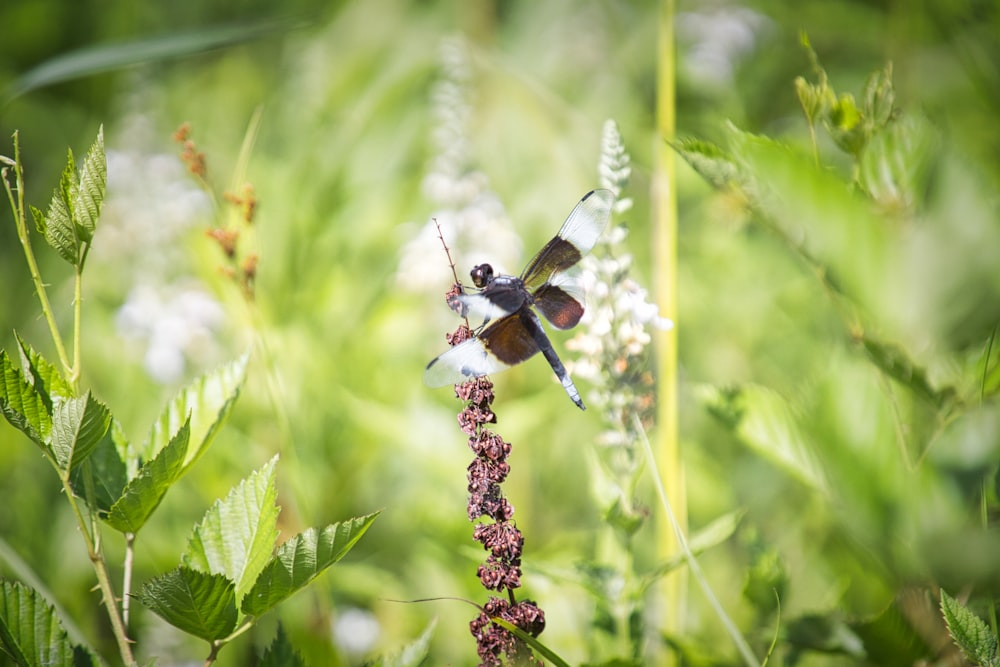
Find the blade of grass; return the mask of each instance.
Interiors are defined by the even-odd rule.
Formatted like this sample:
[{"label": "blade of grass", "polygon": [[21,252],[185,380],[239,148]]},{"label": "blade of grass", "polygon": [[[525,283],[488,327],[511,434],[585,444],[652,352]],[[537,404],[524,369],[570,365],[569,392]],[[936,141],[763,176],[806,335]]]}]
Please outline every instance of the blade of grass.
[{"label": "blade of grass", "polygon": [[693,578],[701,588],[710,605],[722,623],[728,634],[736,646],[745,664],[749,667],[759,667],[761,661],[757,659],[749,645],[725,610],[712,590],[689,546],[669,500],[653,452],[652,447],[638,418],[633,416],[636,432],[640,433],[650,467],[655,487],[669,522],[674,531],[675,537]]},{"label": "blade of grass", "polygon": [[286,19],[271,19],[254,23],[216,26],[201,30],[146,37],[132,41],[98,45],[75,50],[52,58],[30,70],[10,84],[1,98],[3,105],[30,91],[54,84],[140,64],[176,58],[253,40],[295,27],[299,23]]}]

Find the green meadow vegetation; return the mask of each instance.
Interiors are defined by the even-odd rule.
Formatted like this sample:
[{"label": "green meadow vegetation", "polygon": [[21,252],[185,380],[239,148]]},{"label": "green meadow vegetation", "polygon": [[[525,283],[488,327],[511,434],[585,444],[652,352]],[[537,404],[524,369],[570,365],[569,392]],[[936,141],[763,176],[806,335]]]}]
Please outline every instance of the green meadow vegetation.
[{"label": "green meadow vegetation", "polygon": [[[1000,7],[993,3],[772,2],[404,2],[180,3],[169,5],[19,0],[0,6],[0,413],[0,664],[23,665],[891,665],[1000,665],[998,534],[1000,439]],[[616,195],[610,225],[576,276],[587,291],[587,315],[572,331],[546,329],[589,409],[574,407],[540,355],[498,376],[453,390],[424,387],[423,373],[461,324],[445,297],[480,262],[514,275],[553,234],[582,195],[598,187]]]}]

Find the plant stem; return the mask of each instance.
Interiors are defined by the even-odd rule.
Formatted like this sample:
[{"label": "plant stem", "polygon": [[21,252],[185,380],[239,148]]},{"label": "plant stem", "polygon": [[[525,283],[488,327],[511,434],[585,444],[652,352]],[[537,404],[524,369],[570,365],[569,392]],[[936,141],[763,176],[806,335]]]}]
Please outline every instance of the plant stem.
[{"label": "plant stem", "polygon": [[123,567],[122,616],[123,624],[127,631],[129,625],[132,575],[134,555],[134,547],[136,535],[130,532],[125,534],[125,541],[126,541]]},{"label": "plant stem", "polygon": [[[116,598],[104,558],[100,541],[100,535],[96,517],[90,515],[91,521],[87,520],[76,498],[70,482],[70,471],[60,471],[59,476],[67,499],[71,506],[86,544],[88,555],[93,565],[103,600],[123,662],[127,665],[136,664],[131,649],[131,643],[127,636],[123,622],[117,606]],[[88,496],[92,490],[93,482],[91,475],[85,475]]]},{"label": "plant stem", "polygon": [[[14,216],[18,237],[22,247],[42,310],[49,327],[56,350],[64,369],[70,370],[71,366],[48,299],[45,285],[42,281],[37,263],[33,253],[27,228],[26,211],[24,200],[23,169],[20,157],[19,135],[16,130],[13,135],[15,185],[17,196],[16,201],[8,181],[4,178],[4,183]],[[76,388],[75,381],[72,387]]]},{"label": "plant stem", "polygon": [[76,268],[74,280],[74,310],[73,333],[73,350],[72,365],[69,372],[69,381],[74,390],[78,390],[78,386],[81,364],[80,345],[81,347],[81,334],[80,336],[82,313],[82,270],[86,249],[82,250],[80,262]]},{"label": "plant stem", "polygon": [[[656,150],[656,167],[653,181],[655,289],[663,316],[674,322],[674,327],[656,333],[658,392],[656,442],[657,464],[663,478],[658,480],[667,490],[680,530],[687,530],[685,485],[677,432],[677,293],[676,278],[677,210],[675,158],[669,143],[674,138],[676,109],[675,90],[675,0],[661,0],[658,19],[657,76],[657,103],[656,112],[658,143]],[[669,637],[682,636],[686,604],[686,576],[682,569],[663,578],[663,603],[659,611],[663,618],[663,629]],[[665,560],[678,551],[679,544],[669,523],[660,521],[657,527],[657,552],[659,560]],[[676,657],[659,656],[659,664],[676,664]]]}]

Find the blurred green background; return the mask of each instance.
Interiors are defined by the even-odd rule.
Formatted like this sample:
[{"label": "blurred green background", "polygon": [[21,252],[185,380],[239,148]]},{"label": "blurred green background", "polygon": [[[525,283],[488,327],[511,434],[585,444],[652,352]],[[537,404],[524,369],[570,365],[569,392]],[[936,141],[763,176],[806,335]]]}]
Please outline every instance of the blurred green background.
[{"label": "blurred green background", "polygon": [[[454,247],[459,272],[493,254],[513,273],[549,238],[581,195],[596,186],[601,125],[615,118],[634,162],[627,223],[639,282],[651,278],[650,180],[661,139],[654,129],[658,3],[624,1],[177,3],[10,0],[0,5],[0,153],[11,155],[11,132],[19,130],[30,202],[44,208],[70,148],[81,157],[103,123],[109,159],[109,195],[84,284],[83,382],[109,405],[132,439],[142,440],[165,401],[192,378],[256,345],[246,390],[214,448],[169,496],[138,545],[137,582],[177,565],[178,547],[211,502],[278,451],[283,530],[289,533],[381,509],[383,514],[349,557],[279,614],[313,664],[352,664],[405,645],[437,618],[429,664],[475,664],[471,607],[451,600],[406,605],[399,600],[449,596],[486,601],[474,572],[482,557],[465,514],[465,469],[470,459],[450,391],[423,388],[421,372],[457,323],[442,301],[451,279],[437,244],[418,242],[431,216],[483,217],[469,247]],[[775,629],[774,592],[781,596],[782,640],[774,659],[789,664],[904,664],[945,651],[940,629],[913,630],[934,609],[925,593],[937,584],[1000,594],[992,518],[1000,418],[989,389],[991,337],[1000,318],[1000,125],[1000,4],[993,2],[760,2],[677,2],[677,135],[705,138],[734,150],[757,180],[782,195],[750,214],[738,191],[713,188],[678,159],[680,426],[692,530],[734,509],[747,512],[735,537],[701,556],[707,578],[761,657]],[[573,664],[610,658],[590,635],[594,605],[575,567],[592,559],[602,519],[594,494],[592,443],[601,426],[596,409],[579,414],[537,359],[498,378],[499,431],[515,445],[508,494],[525,537],[525,590],[548,614],[544,640]],[[4,422],[0,427],[0,537],[42,578],[94,643],[109,641],[85,552],[52,475],[34,449]],[[901,157],[912,197],[894,210],[863,203],[850,186],[854,164],[820,136],[821,169],[816,167],[794,79],[816,80],[799,33],[806,32],[835,89],[859,96],[868,75],[892,61],[897,107],[911,125]],[[253,250],[260,255],[254,312],[219,270],[223,258],[203,232],[220,214],[180,163],[172,132],[189,121],[217,197],[249,180],[259,197]],[[0,208],[0,344],[13,352],[15,331],[54,359],[6,204]],[[683,644],[689,664],[735,664],[737,655],[699,593],[690,592]],[[140,613],[141,654],[172,664],[203,659],[204,648]],[[52,300],[69,331],[72,293],[69,270],[36,242]],[[276,615],[222,655],[220,665],[244,665],[272,636]],[[727,124],[783,142],[789,150],[741,149]],[[653,567],[657,546],[648,527],[634,540],[638,568]],[[245,136],[257,112],[261,123],[243,175],[233,182]],[[902,357],[894,375],[885,348],[861,342],[856,325]],[[867,642],[864,656],[844,637],[904,637]],[[812,252],[813,265],[795,250],[800,241]],[[920,372],[932,390],[920,396]]]}]

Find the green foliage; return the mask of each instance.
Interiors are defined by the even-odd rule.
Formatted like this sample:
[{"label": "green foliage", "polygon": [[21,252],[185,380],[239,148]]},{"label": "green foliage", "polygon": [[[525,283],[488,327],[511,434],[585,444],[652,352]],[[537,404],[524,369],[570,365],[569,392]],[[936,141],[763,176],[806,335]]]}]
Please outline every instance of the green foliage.
[{"label": "green foliage", "polygon": [[279,624],[275,638],[267,648],[260,660],[259,667],[307,667],[301,656],[295,650],[284,630],[283,626]]},{"label": "green foliage", "polygon": [[27,382],[34,388],[45,405],[47,410],[51,411],[53,399],[68,399],[74,397],[75,393],[70,385],[62,376],[57,367],[47,361],[38,353],[22,338],[18,334],[16,338],[18,343],[21,362],[21,369]]},{"label": "green foliage", "polygon": [[274,544],[278,535],[277,524],[279,509],[276,503],[275,468],[277,460],[276,456],[262,468],[252,474],[231,491],[224,500],[216,502],[195,528],[182,559],[185,566],[204,572],[222,575],[235,583],[236,600],[239,604],[271,556]]},{"label": "green foliage", "polygon": [[78,174],[72,150],[68,152],[67,162],[46,214],[32,206],[32,212],[37,230],[42,234],[51,247],[70,264],[81,270],[92,242],[106,189],[107,171],[102,127]]},{"label": "green foliage", "polygon": [[370,663],[367,667],[417,667],[424,664],[430,652],[430,643],[435,631],[436,621],[432,621],[420,636],[396,652],[381,655]]},{"label": "green foliage", "polygon": [[128,460],[130,471],[142,461],[155,457],[164,447],[168,446],[177,431],[185,422],[189,423],[190,436],[183,463],[186,470],[204,453],[226,421],[239,395],[239,391],[244,381],[248,357],[245,356],[220,368],[214,373],[204,375],[179,393],[167,406],[154,424],[148,439]]},{"label": "green foliage", "polygon": [[983,667],[995,667],[1000,664],[1000,649],[997,636],[984,622],[964,605],[941,589],[941,611],[952,638],[969,660]]},{"label": "green foliage", "polygon": [[[107,565],[99,519],[126,537],[124,595],[131,601],[131,567],[136,537],[180,477],[202,456],[229,416],[246,378],[247,355],[199,378],[167,404],[143,447],[134,449],[109,409],[89,391],[78,392],[79,359],[69,363],[27,235],[25,208],[7,181],[9,168],[15,170],[18,193],[23,187],[19,148],[15,134],[15,160],[3,159],[4,179],[25,255],[37,286],[39,298],[64,367],[62,371],[17,335],[20,369],[5,350],[0,350],[0,408],[8,422],[41,448],[60,481],[89,555],[123,664],[135,664],[131,639],[127,636],[128,604],[119,607]],[[349,551],[369,527],[376,515],[299,534],[275,552],[278,513],[274,458],[208,511],[189,542],[181,567],[146,582],[136,598],[174,626],[210,643],[209,663],[214,662],[220,649],[254,623],[240,614],[239,605],[250,591],[254,615],[262,614],[302,588]],[[81,275],[98,224],[107,178],[102,130],[78,173],[72,152],[46,215],[32,208],[38,230],[58,254],[75,266],[74,356],[79,352]],[[4,581],[0,606],[0,648],[20,666],[100,664],[89,650],[69,642],[52,606],[30,587]],[[270,664],[301,664],[282,633],[269,654]]]},{"label": "green foliage", "polygon": [[175,627],[208,641],[223,639],[235,630],[238,617],[234,582],[223,575],[202,572],[181,566],[149,581],[143,585],[139,598],[144,605]]},{"label": "green foliage", "polygon": [[85,461],[102,440],[110,425],[111,415],[108,408],[95,399],[88,391],[84,396],[60,401],[53,406],[51,441],[51,446],[57,463],[62,470],[72,470]]},{"label": "green foliage", "polygon": [[0,350],[0,373],[2,373],[2,386],[0,386],[0,408],[8,422],[45,451],[52,453],[48,443],[52,427],[51,411],[52,407],[51,398],[47,403],[39,391],[29,383],[4,350]]},{"label": "green foliage", "polygon": [[295,536],[281,545],[262,570],[242,603],[242,611],[252,616],[260,616],[308,584],[327,568],[343,558],[364,534],[380,513],[373,513],[368,515],[354,518],[348,521],[329,525],[320,530],[312,528]]},{"label": "green foliage", "polygon": [[[122,579],[94,594],[80,576],[93,526],[138,538],[133,575],[139,583],[179,562],[192,522],[281,445],[282,525],[297,534],[316,515],[322,524],[384,506],[385,529],[364,534],[365,562],[331,570],[314,599],[296,595],[275,610],[287,631],[272,647],[295,649],[308,664],[356,664],[373,658],[332,645],[341,603],[373,608],[380,631],[376,651],[422,633],[429,614],[441,618],[435,638],[419,651],[429,665],[470,662],[465,614],[444,603],[398,604],[386,600],[475,595],[461,513],[464,461],[446,393],[430,397],[412,377],[436,351],[450,316],[436,292],[451,282],[436,242],[403,277],[398,251],[429,216],[475,221],[480,247],[450,246],[461,276],[480,253],[493,262],[503,244],[475,205],[450,206],[457,194],[476,189],[510,216],[527,249],[545,242],[563,202],[592,186],[598,125],[615,117],[632,153],[634,207],[625,221],[639,282],[668,268],[650,257],[666,238],[651,236],[650,190],[677,196],[678,392],[658,386],[660,400],[678,400],[687,508],[678,507],[694,535],[724,516],[718,535],[692,551],[758,657],[779,636],[769,663],[819,667],[939,662],[947,611],[925,598],[939,586],[964,593],[989,628],[997,595],[997,465],[1000,449],[996,193],[1000,182],[996,13],[984,5],[972,16],[952,3],[742,3],[738,13],[692,4],[677,24],[677,96],[663,89],[652,59],[661,7],[655,3],[512,3],[463,5],[385,1],[326,5],[309,27],[225,51],[277,5],[236,8],[251,24],[202,3],[186,16],[205,25],[152,38],[128,30],[176,18],[177,8],[149,4],[135,22],[85,1],[73,11],[109,18],[56,34],[36,3],[0,3],[6,41],[6,126],[22,128],[34,182],[11,191],[39,205],[35,216],[71,258],[85,251],[86,222],[73,222],[95,117],[106,117],[110,186],[81,291],[61,271],[63,252],[46,252],[29,281],[13,233],[0,242],[0,318],[9,356],[0,363],[2,423],[0,484],[11,504],[0,520],[3,548],[22,554],[104,655],[114,655],[111,624],[90,611],[95,599],[132,599]],[[512,498],[534,556],[525,560],[524,587],[547,611],[546,643],[572,664],[630,662],[634,636],[694,664],[734,664],[732,644],[697,591],[671,599],[660,582],[687,565],[646,527],[661,523],[643,469],[631,508],[605,493],[591,451],[599,410],[568,417],[546,374],[531,362],[498,380],[498,411],[516,446]],[[150,164],[166,165],[170,130],[190,119],[218,184],[253,180],[259,194],[257,301],[228,311],[224,331],[186,360],[200,372],[254,344],[249,381],[215,378],[162,412],[164,398],[186,384],[161,386],[143,375],[141,341],[120,339],[113,318],[132,286],[200,283],[223,304],[234,297],[202,237],[202,208],[167,242],[162,192],[177,206],[199,195]],[[111,409],[110,425],[81,464],[63,451],[64,472],[51,449],[54,406],[89,394]],[[429,97],[438,43],[456,31],[469,34],[464,98]],[[652,624],[634,631],[629,605],[647,603],[689,623],[680,637]],[[59,306],[48,330],[64,329],[68,346],[42,340],[37,302],[48,290]],[[606,511],[615,531],[628,537],[631,561],[593,537]],[[667,140],[683,159],[671,184],[651,150]],[[268,645],[257,624],[223,658],[249,663],[248,647]],[[674,110],[681,139],[659,137],[652,108]],[[706,48],[726,62],[725,75],[710,81],[698,75]],[[260,105],[260,129],[238,157],[229,152]],[[127,637],[148,648],[144,611],[138,603]],[[70,483],[61,493],[35,476],[48,463]],[[39,531],[74,519],[73,502],[87,521],[72,531]],[[122,538],[101,539],[113,574]],[[122,157],[131,176],[157,172],[144,181],[117,180]],[[69,141],[79,162],[61,179]],[[619,592],[621,572],[648,575]],[[794,37],[802,27],[810,31],[807,50]],[[132,264],[143,240],[155,248]],[[604,627],[624,641],[602,644]],[[22,432],[36,445],[15,448]]]},{"label": "green foliage", "polygon": [[49,666],[58,667],[81,667],[102,664],[100,660],[84,647],[74,644],[68,637],[53,607],[37,592],[17,582],[0,581],[0,649],[16,664],[23,667]]},{"label": "green foliage", "polygon": [[[185,422],[171,440],[169,444],[158,452],[155,457],[140,468],[137,475],[127,482],[111,505],[105,510],[108,514],[103,518],[109,526],[123,533],[137,534],[158,506],[169,489],[180,476],[183,470],[182,466],[190,438],[189,422]],[[125,472],[125,466],[116,455],[118,450],[113,444],[107,450],[109,463],[113,470],[106,470],[98,478],[109,478],[116,481],[120,479],[117,471]],[[99,503],[97,509],[103,509]]]}]

